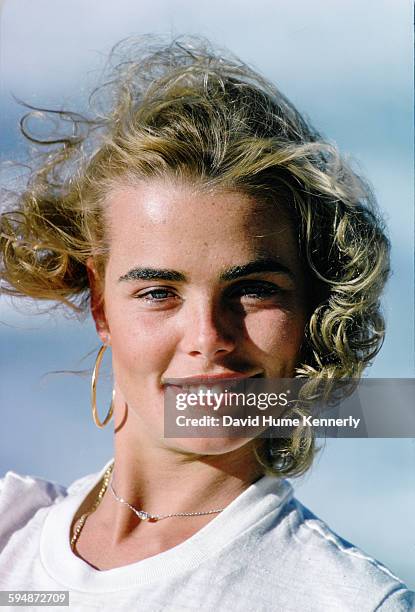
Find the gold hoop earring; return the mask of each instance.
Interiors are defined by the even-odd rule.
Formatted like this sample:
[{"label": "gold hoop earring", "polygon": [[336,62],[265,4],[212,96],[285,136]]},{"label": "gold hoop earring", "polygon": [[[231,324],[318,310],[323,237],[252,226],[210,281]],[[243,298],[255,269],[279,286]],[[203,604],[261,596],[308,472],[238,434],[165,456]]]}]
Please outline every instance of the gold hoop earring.
[{"label": "gold hoop earring", "polygon": [[106,426],[111,419],[113,412],[113,403],[115,393],[113,389],[111,404],[105,419],[101,422],[98,416],[98,412],[96,404],[96,386],[100,367],[101,363],[104,353],[108,346],[104,344],[99,350],[96,359],[91,381],[91,392],[92,414],[94,422],[98,428],[102,428]]}]

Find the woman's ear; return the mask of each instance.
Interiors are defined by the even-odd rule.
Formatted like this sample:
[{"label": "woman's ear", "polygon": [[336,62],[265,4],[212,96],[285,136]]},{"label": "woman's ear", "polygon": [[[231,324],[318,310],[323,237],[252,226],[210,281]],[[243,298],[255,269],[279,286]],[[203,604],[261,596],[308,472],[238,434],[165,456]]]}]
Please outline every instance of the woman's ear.
[{"label": "woman's ear", "polygon": [[86,267],[89,281],[90,293],[90,303],[91,313],[94,319],[97,332],[102,342],[108,346],[111,342],[111,337],[105,313],[104,292],[104,282],[98,272],[93,258],[92,257],[87,260]]}]

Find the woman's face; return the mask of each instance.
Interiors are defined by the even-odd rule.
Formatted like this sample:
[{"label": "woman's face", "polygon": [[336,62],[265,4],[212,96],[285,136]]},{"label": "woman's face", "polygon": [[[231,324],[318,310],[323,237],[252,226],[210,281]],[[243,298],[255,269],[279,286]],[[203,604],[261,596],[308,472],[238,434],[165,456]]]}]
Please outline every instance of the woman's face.
[{"label": "woman's face", "polygon": [[[141,421],[136,426],[160,443],[163,439],[165,381],[169,379],[202,378],[207,375],[235,375],[291,378],[297,364],[305,326],[304,282],[294,234],[285,214],[279,206],[260,203],[238,191],[203,191],[190,185],[151,181],[115,188],[107,198],[107,226],[110,248],[101,303],[98,286],[91,275],[93,313],[101,339],[111,345],[116,395],[116,407],[125,406]],[[180,442],[180,447],[193,452],[221,453],[242,445],[241,439],[197,440],[189,438]]]}]

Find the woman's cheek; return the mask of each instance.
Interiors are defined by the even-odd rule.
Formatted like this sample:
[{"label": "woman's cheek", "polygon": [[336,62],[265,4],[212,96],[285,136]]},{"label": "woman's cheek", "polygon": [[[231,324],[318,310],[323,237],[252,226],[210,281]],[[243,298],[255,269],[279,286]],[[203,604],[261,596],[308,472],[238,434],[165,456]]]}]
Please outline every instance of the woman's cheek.
[{"label": "woman's cheek", "polygon": [[132,320],[124,319],[118,321],[111,331],[111,339],[113,359],[118,368],[120,374],[128,372],[129,377],[134,377],[143,383],[143,376],[151,374],[160,377],[167,368],[174,354],[174,336],[163,326],[156,326],[149,322],[148,317],[136,317]]},{"label": "woman's cheek", "polygon": [[271,353],[275,351],[281,355],[296,353],[300,346],[303,334],[304,326],[303,318],[294,313],[279,309],[264,309],[264,310],[248,315],[245,320],[245,328],[250,339],[259,348],[263,351]]}]

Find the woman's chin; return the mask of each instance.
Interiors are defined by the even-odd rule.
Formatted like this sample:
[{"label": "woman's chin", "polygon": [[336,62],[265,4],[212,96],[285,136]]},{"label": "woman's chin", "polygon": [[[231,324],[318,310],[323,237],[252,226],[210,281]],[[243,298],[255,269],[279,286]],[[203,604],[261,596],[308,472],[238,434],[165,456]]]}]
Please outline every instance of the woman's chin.
[{"label": "woman's chin", "polygon": [[192,455],[209,455],[216,456],[232,452],[242,447],[252,440],[252,438],[239,438],[235,437],[231,438],[219,437],[220,438],[206,437],[204,438],[165,438],[165,443],[168,447],[177,452]]}]

